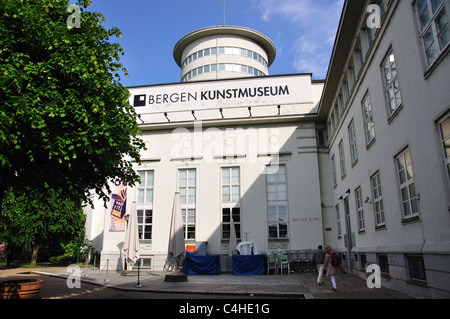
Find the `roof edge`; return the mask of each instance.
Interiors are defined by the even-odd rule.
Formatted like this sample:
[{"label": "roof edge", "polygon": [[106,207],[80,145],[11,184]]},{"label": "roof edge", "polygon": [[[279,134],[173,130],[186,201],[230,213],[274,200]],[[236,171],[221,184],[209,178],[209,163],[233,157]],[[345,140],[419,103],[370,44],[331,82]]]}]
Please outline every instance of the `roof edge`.
[{"label": "roof edge", "polygon": [[276,55],[276,48],[272,41],[268,37],[261,33],[255,30],[246,27],[223,25],[225,26],[213,26],[200,29],[194,31],[186,35],[178,41],[174,48],[173,52],[173,56],[178,66],[181,68],[182,64],[182,54],[185,48],[191,43],[197,40],[207,36],[226,34],[242,36],[253,40],[262,46],[266,51],[268,55],[268,65],[270,66],[275,59]]}]

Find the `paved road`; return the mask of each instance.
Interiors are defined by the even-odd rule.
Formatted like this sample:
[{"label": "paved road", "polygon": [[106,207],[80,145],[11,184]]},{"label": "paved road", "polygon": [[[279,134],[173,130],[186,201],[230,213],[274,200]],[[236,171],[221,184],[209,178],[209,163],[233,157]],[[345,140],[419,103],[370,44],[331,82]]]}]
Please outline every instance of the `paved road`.
[{"label": "paved road", "polygon": [[255,297],[249,296],[212,295],[198,294],[170,293],[160,293],[141,291],[143,292],[120,290],[104,286],[100,286],[82,282],[79,288],[68,288],[65,279],[46,276],[39,276],[33,275],[31,277],[45,280],[45,284],[41,290],[40,295],[40,299],[231,299],[255,299]]},{"label": "paved road", "polygon": [[0,281],[22,278],[39,278],[45,281],[40,293],[40,299],[165,299],[261,299],[262,297],[284,299],[403,299],[408,297],[385,289],[369,289],[365,281],[354,276],[344,274],[338,275],[338,293],[332,292],[330,288],[329,278],[322,286],[317,286],[315,273],[302,273],[286,275],[254,276],[235,276],[228,274],[216,276],[191,276],[187,283],[167,283],[164,279],[164,273],[143,273],[141,277],[142,289],[136,289],[136,276],[122,276],[117,272],[110,272],[108,288],[105,284],[106,273],[97,271],[89,271],[89,276],[82,280],[80,288],[69,288],[67,284],[67,268],[60,268],[34,269],[29,270],[25,268],[11,269],[0,269]]},{"label": "paved road", "polygon": [[[33,273],[34,269],[30,271],[23,269],[16,269],[2,270],[0,274],[0,281],[20,279],[24,278],[29,279],[42,279],[44,283],[39,295],[39,299],[44,300],[89,299],[220,299],[244,299],[255,300],[255,296],[241,296],[221,294],[208,294],[164,293],[141,291],[131,291],[116,289],[104,286],[82,282],[79,288],[69,288],[66,279],[57,277],[40,275]],[[258,296],[257,299],[265,299],[269,298]],[[282,299],[278,298],[270,297],[270,299]]]}]

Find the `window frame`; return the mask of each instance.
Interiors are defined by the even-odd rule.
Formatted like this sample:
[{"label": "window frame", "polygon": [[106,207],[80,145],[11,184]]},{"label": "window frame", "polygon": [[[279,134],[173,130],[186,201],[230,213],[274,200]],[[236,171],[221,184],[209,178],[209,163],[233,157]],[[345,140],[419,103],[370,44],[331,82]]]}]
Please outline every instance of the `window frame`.
[{"label": "window frame", "polygon": [[[180,204],[182,213],[183,223],[184,236],[185,240],[195,240],[196,236],[196,218],[197,213],[196,209],[197,193],[197,180],[198,180],[196,168],[182,168],[178,169],[177,183],[177,187],[180,193]],[[181,184],[181,172],[186,172],[186,184]],[[189,190],[194,189],[194,199],[190,198],[189,194]],[[193,184],[191,183],[192,179],[190,173],[193,172],[195,180]],[[182,193],[182,189],[185,189],[183,197]],[[193,218],[193,221],[190,219]],[[193,237],[190,235],[193,234]]]},{"label": "window frame", "polygon": [[341,238],[342,236],[342,227],[341,222],[340,209],[339,204],[336,204],[335,207],[336,220],[337,234],[337,238]]},{"label": "window frame", "polygon": [[348,126],[349,143],[350,147],[351,163],[353,167],[357,162],[358,160],[358,154],[356,136],[355,129],[354,120],[352,119]]},{"label": "window frame", "polygon": [[[289,239],[289,215],[287,181],[287,169],[286,165],[280,164],[276,173],[272,174],[266,174],[266,194],[267,198],[266,207],[267,211],[266,218],[267,216],[268,238],[270,240],[285,239]],[[284,185],[285,196],[279,197],[279,186],[281,186]],[[283,168],[283,178],[284,182],[279,182],[280,168]],[[275,209],[275,218],[271,219],[270,217],[272,215],[270,211],[273,206]],[[270,181],[269,177],[275,175],[275,182]],[[276,198],[270,198],[270,193],[276,194]],[[273,229],[276,229],[276,236],[272,236]],[[285,208],[285,212],[280,212],[281,207]],[[284,219],[280,218],[281,214],[285,215]],[[275,191],[270,191],[269,192],[270,188],[277,190]],[[285,229],[283,229],[282,225],[285,225]]]},{"label": "window frame", "polygon": [[364,210],[364,206],[362,196],[362,190],[361,186],[360,186],[355,189],[355,203],[357,218],[358,232],[364,232],[366,228],[365,225]]},{"label": "window frame", "polygon": [[344,179],[346,176],[346,170],[345,155],[345,151],[344,146],[343,139],[341,139],[338,145],[339,155],[340,167],[341,175],[341,179]]},{"label": "window frame", "polygon": [[[447,186],[450,188],[450,135],[446,136],[444,136],[444,132],[442,126],[443,123],[447,121],[450,123],[450,112],[449,112],[441,118],[441,119],[438,123],[438,127],[439,133],[440,143],[442,151],[444,170],[447,171]],[[446,143],[448,143],[449,145],[449,150],[447,154],[446,147],[447,149]]]},{"label": "window frame", "polygon": [[362,113],[364,128],[366,144],[367,149],[374,141],[376,136],[373,118],[373,109],[371,99],[368,90],[361,102],[362,108]]},{"label": "window frame", "polygon": [[[137,217],[138,221],[138,232],[139,240],[141,241],[152,240],[153,222],[153,209],[148,207],[142,206],[144,207],[138,207],[136,210]],[[145,234],[150,234],[149,238],[145,238]],[[148,221],[147,217],[150,217],[150,221]],[[150,216],[147,216],[148,211],[150,214]],[[142,212],[142,216],[140,216],[141,211]],[[146,230],[149,229],[149,231]]]},{"label": "window frame", "polygon": [[[153,204],[154,192],[154,181],[155,177],[154,170],[142,170],[137,172],[140,175],[141,181],[137,186],[136,189],[136,201],[137,205]],[[148,185],[149,175],[150,172],[152,177],[151,180],[151,185]],[[151,191],[151,200],[148,200],[148,191]],[[141,202],[141,197],[140,195],[141,191],[143,192],[142,200]],[[142,181],[142,175],[140,174],[144,174],[144,177]]]},{"label": "window frame", "polygon": [[[240,167],[232,166],[228,167],[222,167],[221,170],[221,201],[222,203],[226,203],[233,202],[233,203],[240,202],[240,198],[241,190],[240,191],[241,178]],[[224,171],[226,170],[229,172],[228,179],[227,183],[224,183]],[[228,195],[228,199],[224,199],[224,188],[228,188],[229,190]],[[235,197],[233,191],[237,187],[238,192],[237,194],[237,198]],[[239,174],[237,176],[233,176],[233,172],[235,172],[236,170]],[[237,177],[237,183],[232,181],[236,181],[235,177],[236,179]]]},{"label": "window frame", "polygon": [[[398,69],[396,57],[393,48],[390,48],[383,61],[381,65],[381,71],[383,80],[385,95],[387,106],[388,117],[389,119],[394,116],[403,105],[403,101],[401,93],[398,73]],[[394,96],[391,99],[391,92],[393,91]],[[391,67],[395,64],[395,68]],[[389,74],[389,77],[386,75]],[[388,66],[388,68],[385,67]]]},{"label": "window frame", "polygon": [[[412,164],[411,153],[408,147],[407,147],[395,157],[395,163],[398,181],[399,190],[402,209],[402,220],[408,220],[418,218],[420,213],[417,193],[415,187],[414,176]],[[408,198],[405,201],[405,195],[404,190],[406,189]],[[403,164],[403,167],[399,166]],[[416,211],[413,211],[415,207]]]},{"label": "window frame", "polygon": [[[221,240],[229,240],[231,236],[229,236],[231,228],[231,218],[233,218],[234,226],[235,226],[237,240],[241,240],[241,207],[240,203],[241,195],[241,170],[239,166],[225,166],[221,168],[220,180],[221,198],[221,216],[222,220],[221,233]],[[223,195],[223,191],[224,187],[229,187],[229,196],[228,201]],[[233,198],[233,187],[238,187],[238,198]],[[228,180],[224,184],[224,172],[226,169],[228,172]],[[236,171],[237,170],[238,174],[233,176],[233,171]],[[225,214],[224,210],[229,210],[229,213]],[[233,183],[233,177],[235,178]],[[224,235],[228,233],[228,236]],[[232,217],[237,217],[236,219]],[[238,212],[236,213],[236,209]]]},{"label": "window frame", "polygon": [[[417,29],[421,44],[422,52],[424,55],[425,66],[429,69],[438,61],[440,56],[450,47],[450,36],[447,43],[442,47],[439,38],[440,33],[441,35],[442,30],[447,28],[447,32],[450,32],[450,11],[450,6],[447,0],[443,0],[439,6],[433,10],[433,5],[432,1],[428,0],[416,0],[414,3],[414,8],[417,24],[418,29]],[[429,17],[429,20],[422,27],[421,17],[424,10],[420,13],[418,5],[420,2],[425,1]],[[436,22],[443,9],[445,12],[445,16],[447,20],[447,24],[438,34],[437,28],[437,24]],[[436,53],[431,60],[427,52],[434,45]],[[433,36],[433,40],[431,44],[427,47],[427,41],[425,37],[430,34]],[[431,34],[429,32],[431,28]]]},{"label": "window frame", "polygon": [[[371,188],[372,192],[373,204],[375,223],[375,228],[382,228],[386,227],[386,220],[384,210],[383,194],[381,185],[381,181],[380,172],[378,171],[372,175],[370,179]],[[375,186],[374,180],[377,184]]]},{"label": "window frame", "polygon": [[[231,219],[232,217],[235,228],[236,234],[236,240],[241,240],[241,209],[240,204],[236,203],[229,203],[225,204],[222,204],[221,209],[222,220],[221,235],[221,239],[226,241],[230,240],[231,224]],[[229,212],[224,212],[224,210],[229,210]]]},{"label": "window frame", "polygon": [[406,255],[406,262],[408,271],[408,275],[411,280],[420,282],[425,283],[427,282],[426,269],[423,256],[421,255],[417,255],[411,254],[413,255]]}]

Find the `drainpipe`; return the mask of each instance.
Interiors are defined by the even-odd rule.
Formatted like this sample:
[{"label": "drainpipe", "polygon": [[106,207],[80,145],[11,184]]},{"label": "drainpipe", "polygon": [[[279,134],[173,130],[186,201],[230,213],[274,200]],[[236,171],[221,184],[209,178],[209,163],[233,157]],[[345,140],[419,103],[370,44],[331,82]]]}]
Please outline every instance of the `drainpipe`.
[{"label": "drainpipe", "polygon": [[[353,274],[352,265],[352,259],[351,255],[352,245],[351,231],[350,222],[350,213],[349,208],[348,195],[344,200],[345,221],[346,225],[347,249],[347,259],[346,257],[347,262],[348,274],[352,275]],[[347,194],[351,193],[348,189]]]}]

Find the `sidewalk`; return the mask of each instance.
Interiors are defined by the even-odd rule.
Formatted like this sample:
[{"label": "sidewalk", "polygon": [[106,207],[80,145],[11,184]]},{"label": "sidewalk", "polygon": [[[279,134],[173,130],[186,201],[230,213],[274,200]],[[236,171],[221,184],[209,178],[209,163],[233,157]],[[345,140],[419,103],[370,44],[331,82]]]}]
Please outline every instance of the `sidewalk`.
[{"label": "sidewalk", "polygon": [[[117,271],[93,270],[92,266],[85,271],[86,267],[81,266],[81,281],[121,290],[166,293],[220,294],[225,295],[248,295],[268,297],[304,299],[404,299],[408,297],[386,289],[369,289],[364,280],[345,274],[340,274],[336,276],[338,292],[331,291],[331,283],[328,277],[324,277],[325,284],[319,287],[316,282],[316,272],[305,272],[280,275],[246,276],[234,275],[230,273],[223,273],[219,275],[188,275],[188,282],[165,282],[165,275],[174,273],[141,270],[139,278],[141,288],[137,288],[138,279],[137,272],[130,273],[126,276]],[[50,267],[38,269],[23,268],[0,270],[0,282],[7,278],[25,272],[48,276],[54,276],[66,279],[72,273],[65,268]]]}]

